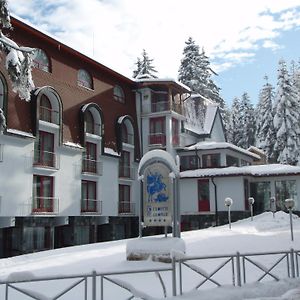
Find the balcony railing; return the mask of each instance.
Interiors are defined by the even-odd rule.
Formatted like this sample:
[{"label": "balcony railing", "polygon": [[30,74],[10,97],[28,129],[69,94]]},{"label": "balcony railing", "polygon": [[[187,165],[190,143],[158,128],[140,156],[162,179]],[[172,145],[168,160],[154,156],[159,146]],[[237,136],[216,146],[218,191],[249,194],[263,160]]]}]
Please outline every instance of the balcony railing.
[{"label": "balcony railing", "polygon": [[102,201],[94,199],[81,199],[81,213],[84,214],[102,214]]},{"label": "balcony railing", "polygon": [[59,200],[58,198],[48,197],[33,197],[32,200],[32,214],[57,214],[59,211]]},{"label": "balcony railing", "polygon": [[86,133],[92,134],[95,135],[101,136],[101,124],[90,122],[86,122]]},{"label": "balcony railing", "polygon": [[119,165],[119,178],[124,178],[134,180],[135,178],[135,174],[136,168],[134,168],[129,166]]},{"label": "balcony railing", "polygon": [[134,135],[132,134],[128,134],[124,136],[122,136],[122,142],[125,143],[132,145],[134,145]]},{"label": "balcony railing", "polygon": [[53,152],[38,150],[34,150],[33,153],[33,166],[37,167],[50,168],[54,168],[58,169],[59,167],[59,162],[57,154],[53,153]]},{"label": "balcony railing", "polygon": [[82,173],[98,175],[101,176],[103,173],[103,164],[102,162],[87,158],[88,157],[83,157],[82,160]]},{"label": "balcony railing", "polygon": [[166,144],[166,134],[164,133],[150,133],[149,136],[149,145],[156,145],[165,146]]},{"label": "balcony railing", "polygon": [[142,108],[142,112],[145,113],[151,113],[160,112],[173,111],[178,113],[182,115],[184,114],[184,110],[182,105],[179,103],[171,103],[167,101],[159,102],[153,102],[152,100],[151,104],[144,104]]},{"label": "balcony railing", "polygon": [[3,146],[4,145],[0,144],[0,162],[3,162]]},{"label": "balcony railing", "polygon": [[135,204],[134,202],[126,201],[120,201],[119,204],[119,211],[118,209],[119,214],[134,214],[135,212]]},{"label": "balcony railing", "polygon": [[58,125],[59,125],[59,112],[52,109],[50,109],[46,107],[40,106],[40,120],[44,121]]}]

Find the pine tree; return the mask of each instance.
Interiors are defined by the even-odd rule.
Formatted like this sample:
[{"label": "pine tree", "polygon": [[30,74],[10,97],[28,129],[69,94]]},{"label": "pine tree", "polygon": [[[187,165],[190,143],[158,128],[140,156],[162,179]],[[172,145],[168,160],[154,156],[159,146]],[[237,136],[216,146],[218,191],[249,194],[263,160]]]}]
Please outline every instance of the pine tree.
[{"label": "pine tree", "polygon": [[276,137],[274,128],[273,117],[274,87],[268,82],[268,78],[269,77],[265,76],[266,83],[263,86],[261,90],[259,95],[259,99],[256,110],[256,117],[257,115],[256,124],[256,146],[261,149],[265,152],[269,160],[273,159],[274,146]]},{"label": "pine tree", "polygon": [[255,122],[254,109],[253,105],[250,101],[249,95],[246,92],[242,95],[240,107],[241,114],[240,119],[241,117],[241,130],[242,132],[241,139],[238,141],[237,146],[247,149],[249,147],[255,144]]},{"label": "pine tree", "polygon": [[227,137],[229,142],[230,142],[235,145],[238,145],[240,140],[241,140],[243,134],[241,130],[242,126],[241,111],[241,103],[239,98],[235,97],[232,104],[230,116],[229,125],[228,135]]},{"label": "pine tree", "polygon": [[185,46],[183,52],[183,57],[179,69],[179,73],[178,80],[188,86],[194,93],[198,93],[206,98],[207,98],[220,105],[221,110],[225,108],[225,103],[220,94],[220,89],[214,82],[211,77],[214,73],[215,76],[217,74],[211,69],[210,64],[209,57],[205,53],[204,49],[200,52],[199,47],[190,36],[189,39],[185,42]]},{"label": "pine tree", "polygon": [[292,85],[290,77],[287,70],[287,66],[285,60],[280,60],[279,63],[278,76],[277,91],[275,99],[275,104],[274,127],[276,131],[276,141],[273,149],[276,151],[277,161],[281,163],[290,164],[296,164],[299,160],[299,137],[300,133],[299,120],[299,104],[295,87]]},{"label": "pine tree", "polygon": [[155,75],[157,72],[157,71],[153,65],[152,66],[153,59],[150,59],[145,49],[143,49],[142,54],[142,58],[137,58],[137,62],[135,63],[137,67],[135,71],[134,69],[133,76],[133,78],[142,79],[153,78],[157,78],[157,76]]},{"label": "pine tree", "polygon": [[17,93],[21,99],[29,101],[30,99],[30,93],[34,86],[32,79],[31,73],[32,61],[32,56],[34,52],[34,48],[23,47],[19,47],[16,43],[6,36],[4,34],[1,29],[10,29],[12,28],[10,20],[10,16],[6,0],[0,0],[0,27],[1,25],[0,34],[0,50],[5,53],[6,59],[6,63],[5,65],[13,87],[13,91]]}]

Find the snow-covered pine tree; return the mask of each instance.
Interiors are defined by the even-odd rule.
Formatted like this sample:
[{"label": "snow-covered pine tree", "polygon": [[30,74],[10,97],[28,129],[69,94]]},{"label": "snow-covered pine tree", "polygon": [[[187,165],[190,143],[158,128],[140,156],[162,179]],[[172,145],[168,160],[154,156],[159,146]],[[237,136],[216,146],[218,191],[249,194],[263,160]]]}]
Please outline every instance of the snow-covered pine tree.
[{"label": "snow-covered pine tree", "polygon": [[135,63],[137,68],[133,72],[133,78],[142,79],[153,78],[157,78],[157,76],[155,75],[157,72],[157,71],[153,65],[153,59],[150,59],[145,49],[143,49],[142,54],[142,58],[137,58],[137,62]]},{"label": "snow-covered pine tree", "polygon": [[276,141],[274,147],[277,157],[278,162],[286,164],[297,164],[299,161],[299,141],[300,131],[299,120],[300,116],[299,107],[295,86],[292,85],[290,76],[288,72],[286,63],[283,59],[279,61],[277,91],[275,99],[275,105],[274,126],[276,133]]},{"label": "snow-covered pine tree", "polygon": [[229,124],[229,129],[227,133],[227,135],[228,141],[235,145],[239,144],[242,137],[243,133],[241,129],[242,127],[241,108],[241,103],[239,98],[235,97],[232,103],[230,115]]},{"label": "snow-covered pine tree", "polygon": [[237,144],[237,146],[242,147],[242,148],[246,149],[255,144],[255,120],[254,109],[253,105],[250,100],[249,96],[245,91],[242,96],[240,104],[241,116],[241,129],[242,133],[241,138]]},{"label": "snow-covered pine tree", "polygon": [[256,146],[261,149],[265,152],[267,156],[269,161],[273,160],[274,151],[274,147],[276,136],[274,128],[273,117],[274,87],[268,82],[268,78],[266,75],[264,78],[266,81],[261,90],[260,89],[259,100],[256,109]]},{"label": "snow-covered pine tree", "polygon": [[1,25],[0,34],[0,47],[1,51],[5,53],[6,59],[6,68],[12,84],[14,92],[18,93],[19,97],[29,102],[30,98],[30,93],[34,86],[32,79],[31,73],[32,61],[32,55],[35,49],[26,47],[20,47],[3,33],[1,29],[10,29],[12,28],[10,20],[10,16],[6,0],[0,0],[0,27]]},{"label": "snow-covered pine tree", "polygon": [[214,82],[211,77],[214,73],[215,76],[217,74],[212,70],[210,66],[210,62],[208,57],[205,53],[204,49],[200,52],[199,47],[191,37],[189,37],[185,44],[183,52],[183,57],[180,64],[179,71],[178,80],[186,85],[195,93],[205,97],[213,101],[219,105],[221,110],[221,114],[224,119],[225,113],[225,103],[220,94],[220,89]]}]

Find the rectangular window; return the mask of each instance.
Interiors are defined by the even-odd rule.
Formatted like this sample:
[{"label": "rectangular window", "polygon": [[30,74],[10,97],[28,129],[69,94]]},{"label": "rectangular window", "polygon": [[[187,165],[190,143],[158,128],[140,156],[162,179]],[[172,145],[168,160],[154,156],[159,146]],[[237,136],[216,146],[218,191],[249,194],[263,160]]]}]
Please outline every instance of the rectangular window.
[{"label": "rectangular window", "polygon": [[150,121],[150,129],[149,144],[158,144],[164,146],[166,145],[166,137],[165,118],[163,117],[159,117],[157,118],[151,118]]},{"label": "rectangular window", "polygon": [[169,107],[168,94],[167,92],[152,92],[151,97],[151,112],[159,112],[168,110]]},{"label": "rectangular window", "polygon": [[97,195],[96,191],[97,183],[92,181],[90,181],[82,180],[82,186],[81,190],[82,198],[81,196],[82,201],[81,208],[81,212],[98,212],[97,209]]},{"label": "rectangular window", "polygon": [[54,144],[54,134],[48,132],[40,131],[39,132],[39,140],[37,144],[35,145],[34,160],[34,165],[38,165],[48,167],[55,167],[55,163]]},{"label": "rectangular window", "polygon": [[97,172],[97,145],[93,143],[87,142],[86,145],[86,151],[83,158],[83,164],[82,169],[83,167],[83,172],[92,173],[96,174]]},{"label": "rectangular window", "polygon": [[53,187],[53,177],[46,176],[42,176],[34,175],[33,178],[33,207],[32,211],[35,212],[54,212],[54,208]]},{"label": "rectangular window", "polygon": [[291,198],[295,200],[295,202],[297,202],[297,198],[296,181],[294,180],[286,180],[284,181],[276,181],[275,183],[276,203],[277,209],[284,210],[286,210],[285,203],[285,199],[287,199]]},{"label": "rectangular window", "polygon": [[179,121],[177,119],[173,118],[172,119],[172,143],[174,146],[178,146],[180,141],[179,134]]},{"label": "rectangular window", "polygon": [[198,169],[199,167],[199,158],[195,155],[187,155],[189,156],[184,156],[180,157],[180,165],[181,171],[190,170]]},{"label": "rectangular window", "polygon": [[200,179],[202,180],[198,180],[198,211],[201,212],[206,211],[204,212],[210,211],[210,202],[209,183],[209,179]]},{"label": "rectangular window", "polygon": [[220,167],[220,154],[207,154],[202,156],[203,168],[215,168]]},{"label": "rectangular window", "polygon": [[131,201],[130,192],[130,186],[128,185],[119,185],[119,213],[132,213]]},{"label": "rectangular window", "polygon": [[228,167],[231,166],[239,166],[239,159],[235,157],[228,155],[226,155],[226,164]]},{"label": "rectangular window", "polygon": [[130,152],[126,151],[122,151],[122,152],[119,163],[119,176],[122,177],[129,178],[131,177],[130,166]]}]

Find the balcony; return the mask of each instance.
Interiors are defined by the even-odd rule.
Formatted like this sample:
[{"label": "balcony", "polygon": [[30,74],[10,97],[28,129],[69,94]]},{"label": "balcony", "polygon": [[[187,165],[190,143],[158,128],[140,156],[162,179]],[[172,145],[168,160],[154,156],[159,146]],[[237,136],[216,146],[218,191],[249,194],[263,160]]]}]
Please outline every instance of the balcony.
[{"label": "balcony", "polygon": [[166,146],[166,134],[164,133],[150,133],[149,136],[149,142],[148,140],[149,145],[155,146],[159,146],[163,147]]},{"label": "balcony", "polygon": [[135,213],[135,203],[133,202],[125,201],[121,201],[119,202],[118,213],[121,215],[128,214],[128,215],[130,214],[131,215]]},{"label": "balcony", "polygon": [[134,168],[129,166],[119,165],[119,178],[121,178],[133,180],[135,179],[136,168]]},{"label": "balcony", "polygon": [[103,164],[102,162],[87,158],[88,157],[83,157],[82,160],[82,173],[85,174],[99,175],[99,176],[103,175]]},{"label": "balcony", "polygon": [[94,199],[81,199],[81,214],[102,214],[102,201]]},{"label": "balcony", "polygon": [[40,112],[40,120],[43,121],[58,125],[59,125],[59,112],[49,108],[41,106],[39,110]]},{"label": "balcony", "polygon": [[49,168],[53,168],[58,169],[59,167],[59,162],[57,154],[51,152],[39,150],[34,150],[33,153],[33,165],[34,167]]},{"label": "balcony", "polygon": [[149,104],[144,104],[142,108],[142,113],[145,114],[149,113],[166,112],[173,111],[179,114],[183,115],[184,112],[183,107],[180,103],[171,103],[167,101],[159,102],[153,102],[153,101]]},{"label": "balcony", "polygon": [[132,134],[127,133],[125,136],[122,136],[122,142],[127,144],[134,145],[134,135]]},{"label": "balcony", "polygon": [[48,197],[33,197],[32,200],[32,214],[36,215],[39,214],[58,214],[59,210],[59,200],[58,198]]},{"label": "balcony", "polygon": [[96,123],[92,122],[86,122],[86,133],[96,135],[101,136],[101,124]]}]

